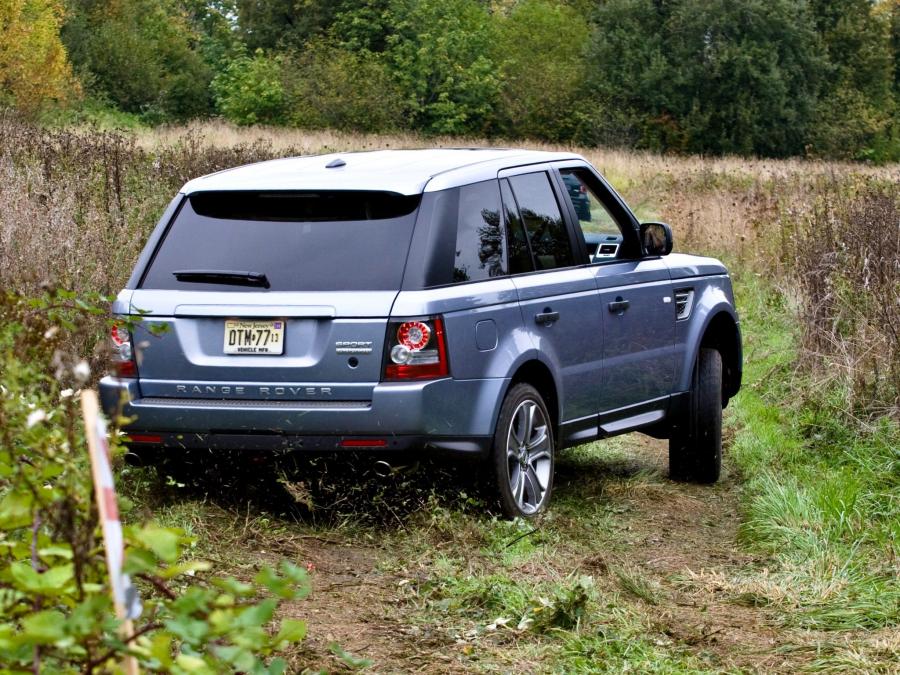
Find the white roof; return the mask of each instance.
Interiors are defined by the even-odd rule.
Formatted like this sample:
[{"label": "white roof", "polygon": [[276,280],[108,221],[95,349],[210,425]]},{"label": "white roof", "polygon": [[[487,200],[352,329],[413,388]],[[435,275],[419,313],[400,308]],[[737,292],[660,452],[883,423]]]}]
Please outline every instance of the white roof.
[{"label": "white roof", "polygon": [[[257,190],[363,190],[386,191],[409,195],[439,190],[492,178],[503,168],[580,158],[577,154],[503,149],[431,149],[427,150],[386,150],[366,152],[352,152],[278,159],[229,169],[189,181],[181,190],[186,194],[204,191]],[[325,168],[336,159],[346,163],[337,168]]]}]

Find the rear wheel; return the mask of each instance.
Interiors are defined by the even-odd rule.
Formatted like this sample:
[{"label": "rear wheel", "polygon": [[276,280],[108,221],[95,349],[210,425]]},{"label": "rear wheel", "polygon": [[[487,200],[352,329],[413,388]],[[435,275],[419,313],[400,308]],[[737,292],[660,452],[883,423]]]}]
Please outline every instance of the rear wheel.
[{"label": "rear wheel", "polygon": [[676,480],[700,483],[715,483],[719,478],[721,470],[722,446],[721,432],[722,418],[722,363],[720,353],[715,349],[701,348],[694,370],[688,404],[683,419],[678,420],[669,440],[669,467],[670,477]]},{"label": "rear wheel", "polygon": [[551,420],[542,397],[531,385],[521,383],[513,386],[502,404],[494,439],[491,466],[490,488],[494,490],[503,513],[510,518],[520,517],[529,518],[535,517],[546,509],[552,490],[555,448]]}]

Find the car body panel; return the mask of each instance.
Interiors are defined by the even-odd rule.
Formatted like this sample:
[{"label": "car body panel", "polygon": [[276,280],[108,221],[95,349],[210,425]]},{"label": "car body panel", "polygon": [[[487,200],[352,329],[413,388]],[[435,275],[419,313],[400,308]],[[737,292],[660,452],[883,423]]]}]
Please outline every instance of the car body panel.
[{"label": "car body panel", "polygon": [[[660,258],[634,261],[629,260],[595,265],[591,268],[598,291],[598,307],[603,320],[603,357],[602,378],[605,384],[599,391],[599,411],[607,411],[668,395],[671,390],[675,367],[675,311],[668,268]],[[626,309],[619,311],[610,311],[610,304],[623,301],[630,303]]]}]

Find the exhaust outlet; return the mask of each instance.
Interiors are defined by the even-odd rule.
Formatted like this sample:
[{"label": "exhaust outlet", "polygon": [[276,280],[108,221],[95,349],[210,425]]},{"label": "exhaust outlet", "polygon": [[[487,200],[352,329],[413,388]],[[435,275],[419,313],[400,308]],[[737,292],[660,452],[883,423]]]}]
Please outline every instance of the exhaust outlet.
[{"label": "exhaust outlet", "polygon": [[373,470],[377,476],[384,478],[389,476],[394,473],[394,468],[387,462],[383,460],[377,460],[373,466]]}]

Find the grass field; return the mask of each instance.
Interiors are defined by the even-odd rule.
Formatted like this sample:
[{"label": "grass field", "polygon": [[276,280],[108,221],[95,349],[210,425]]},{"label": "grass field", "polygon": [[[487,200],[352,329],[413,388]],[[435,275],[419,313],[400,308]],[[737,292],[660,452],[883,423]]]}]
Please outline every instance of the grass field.
[{"label": "grass field", "polygon": [[[714,487],[686,486],[666,480],[666,443],[637,435],[588,445],[561,455],[552,511],[539,523],[504,522],[488,514],[464,468],[413,462],[382,476],[370,460],[290,466],[222,459],[204,466],[204,480],[183,484],[148,469],[122,468],[123,484],[133,504],[127,519],[155,518],[195,536],[194,555],[213,561],[215,570],[248,579],[260,565],[286,558],[308,566],[314,592],[287,612],[309,620],[309,638],[291,657],[292,668],[370,669],[376,672],[556,672],[839,671],[898,672],[900,645],[900,438],[898,423],[900,296],[900,221],[897,217],[900,169],[828,163],[666,157],[586,148],[584,152],[643,218],[671,222],[679,250],[719,255],[733,270],[744,335],[746,376],[743,390],[726,411],[725,478]],[[4,144],[0,157],[0,286],[25,293],[38,293],[43,282],[84,291],[112,292],[120,287],[164,204],[188,177],[240,163],[286,154],[429,145],[477,145],[478,140],[382,137],[240,129],[219,125],[156,130],[129,137],[91,132],[44,132],[3,118]],[[103,354],[90,330],[71,338],[71,349],[92,357],[95,373],[103,368]]]}]

